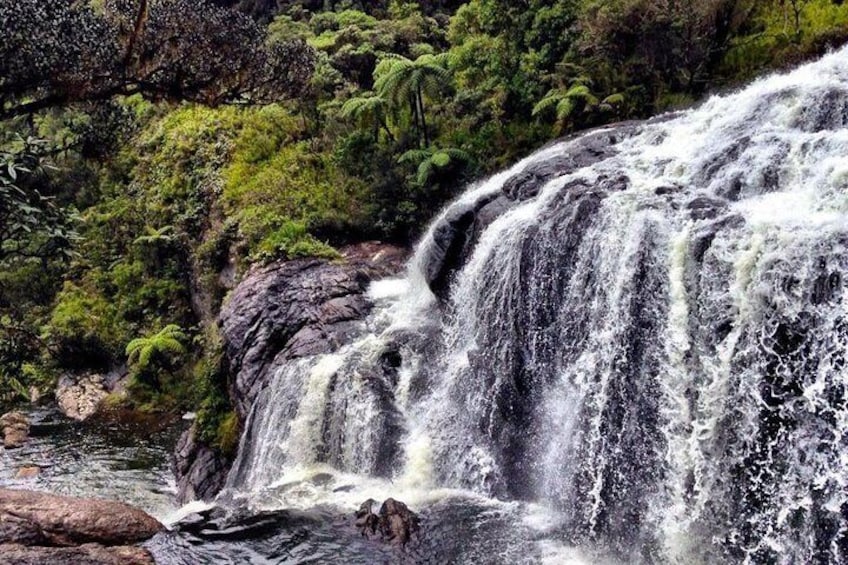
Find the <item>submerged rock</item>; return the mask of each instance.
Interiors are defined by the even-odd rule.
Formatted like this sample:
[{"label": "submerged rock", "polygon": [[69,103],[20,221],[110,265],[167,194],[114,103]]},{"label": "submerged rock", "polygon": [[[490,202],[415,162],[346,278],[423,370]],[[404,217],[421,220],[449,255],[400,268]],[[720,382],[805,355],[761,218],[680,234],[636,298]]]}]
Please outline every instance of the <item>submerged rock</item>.
[{"label": "submerged rock", "polygon": [[373,509],[378,503],[372,499],[365,501],[355,515],[356,519],[355,524],[360,531],[362,535],[370,539],[378,539],[397,546],[404,547],[420,532],[420,518],[402,502],[389,498],[381,506],[378,513],[374,513]]},{"label": "submerged rock", "polygon": [[108,545],[125,545],[145,541],[164,529],[163,525],[141,510],[120,502],[95,499],[77,498],[23,490],[0,489],[0,544],[17,544],[47,546],[73,546],[89,543]]},{"label": "submerged rock", "polygon": [[4,564],[9,565],[40,565],[44,564],[59,565],[154,565],[154,561],[150,553],[144,548],[132,546],[119,546],[107,547],[97,544],[86,544],[75,547],[29,547],[19,544],[0,544],[0,555]]},{"label": "submerged rock", "polygon": [[40,473],[40,467],[36,466],[27,466],[19,469],[15,475],[15,479],[29,479],[37,477]]},{"label": "submerged rock", "polygon": [[28,440],[30,425],[29,420],[23,413],[16,411],[3,414],[0,418],[0,427],[3,433],[3,444],[6,449],[19,448]]}]

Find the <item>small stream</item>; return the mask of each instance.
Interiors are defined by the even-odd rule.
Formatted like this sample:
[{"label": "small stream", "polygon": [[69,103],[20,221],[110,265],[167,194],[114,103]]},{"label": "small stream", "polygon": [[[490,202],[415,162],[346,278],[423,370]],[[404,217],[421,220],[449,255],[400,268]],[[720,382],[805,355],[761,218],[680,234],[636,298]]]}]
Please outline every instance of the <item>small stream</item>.
[{"label": "small stream", "polygon": [[[81,423],[69,419],[53,408],[38,408],[23,411],[31,420],[30,439],[22,448],[7,450],[0,447],[0,487],[45,491],[58,494],[119,500],[141,508],[160,520],[166,521],[178,508],[174,478],[170,463],[175,444],[186,422],[164,419],[159,415],[122,418],[118,421]],[[27,467],[39,467],[38,475],[32,478],[15,478],[19,471]]]}]

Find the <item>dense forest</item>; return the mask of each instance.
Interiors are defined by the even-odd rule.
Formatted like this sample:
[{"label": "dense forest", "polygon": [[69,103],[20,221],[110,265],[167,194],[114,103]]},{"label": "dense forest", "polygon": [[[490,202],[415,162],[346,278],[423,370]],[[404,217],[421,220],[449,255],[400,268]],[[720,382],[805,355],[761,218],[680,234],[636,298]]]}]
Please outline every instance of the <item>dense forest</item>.
[{"label": "dense forest", "polygon": [[196,410],[204,440],[227,452],[235,446],[238,423],[228,404],[215,317],[232,284],[253,265],[303,256],[335,257],[344,244],[375,239],[410,245],[433,214],[466,184],[501,168],[551,140],[582,129],[688,107],[709,94],[733,88],[767,70],[795,65],[848,40],[848,5],[839,0],[495,0],[399,2],[244,0],[102,0],[80,1],[0,0],[0,394],[4,403],[31,397],[33,390],[48,391],[61,373],[103,372],[126,366],[133,383],[109,402],[147,410]]}]

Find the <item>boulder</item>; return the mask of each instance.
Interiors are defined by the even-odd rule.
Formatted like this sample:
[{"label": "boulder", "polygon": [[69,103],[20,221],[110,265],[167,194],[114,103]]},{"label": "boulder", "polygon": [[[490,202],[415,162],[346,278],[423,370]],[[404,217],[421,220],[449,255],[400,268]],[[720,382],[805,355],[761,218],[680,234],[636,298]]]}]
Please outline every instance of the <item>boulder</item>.
[{"label": "boulder", "polygon": [[61,412],[71,419],[82,421],[87,419],[97,412],[102,402],[109,394],[103,375],[92,374],[76,378],[64,376],[60,379],[55,393],[58,406]]},{"label": "boulder", "polygon": [[397,546],[404,547],[420,533],[420,518],[402,502],[389,498],[381,505],[378,513],[373,512],[377,502],[372,499],[365,501],[355,515],[356,519],[355,524],[363,536],[373,539],[377,539]]},{"label": "boulder", "polygon": [[75,547],[29,547],[19,544],[0,544],[0,555],[4,564],[9,565],[41,565],[45,564],[56,565],[154,565],[154,560],[147,550],[139,547],[131,546],[121,546],[107,547],[97,544],[85,544]]},{"label": "boulder", "polygon": [[165,528],[159,522],[141,510],[120,502],[62,496],[45,493],[20,490],[0,489],[0,543],[48,546],[75,546],[88,543],[107,545],[127,545],[147,540]]},{"label": "boulder", "polygon": [[0,427],[3,433],[3,443],[5,448],[9,449],[21,447],[28,439],[30,426],[28,418],[23,413],[16,411],[3,414],[0,418]]}]

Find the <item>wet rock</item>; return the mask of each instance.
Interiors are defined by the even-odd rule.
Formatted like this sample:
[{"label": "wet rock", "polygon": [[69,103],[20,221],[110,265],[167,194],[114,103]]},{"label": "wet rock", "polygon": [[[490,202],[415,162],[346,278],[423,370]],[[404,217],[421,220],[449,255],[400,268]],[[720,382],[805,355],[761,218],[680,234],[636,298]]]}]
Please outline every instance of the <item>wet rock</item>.
[{"label": "wet rock", "polygon": [[184,504],[193,500],[211,500],[224,486],[230,464],[230,460],[213,448],[203,445],[196,440],[194,425],[180,436],[174,455],[173,464],[178,490],[177,498],[180,503]]},{"label": "wet rock", "polygon": [[[349,341],[362,330],[361,322],[372,306],[366,292],[371,280],[397,274],[405,264],[407,249],[375,242],[369,242],[343,248],[341,260],[303,259],[276,262],[249,272],[233,292],[221,311],[219,323],[225,344],[225,367],[230,379],[230,398],[243,423],[259,392],[267,385],[277,367],[287,360],[333,351]],[[196,499],[209,500],[223,488],[231,461],[217,451],[196,441],[194,432],[187,432],[181,438],[176,450],[174,464],[178,487],[178,498],[184,502]]]},{"label": "wet rock", "polygon": [[699,196],[687,203],[686,207],[689,211],[690,217],[695,220],[715,219],[726,211],[728,207],[727,201],[717,198],[713,198],[705,196]]},{"label": "wet rock", "polygon": [[165,528],[159,522],[141,510],[120,502],[61,496],[45,493],[21,490],[0,489],[0,544],[17,544],[51,546],[73,546],[89,543],[108,545],[128,545],[146,540]]},{"label": "wet rock", "polygon": [[174,530],[187,533],[199,538],[207,540],[243,542],[249,540],[269,539],[294,529],[300,530],[305,533],[319,530],[323,521],[318,514],[290,509],[261,511],[240,506],[227,507],[229,508],[215,507],[189,515],[173,526]]},{"label": "wet rock", "polygon": [[406,256],[406,250],[394,246],[374,243],[367,243],[343,249],[343,260],[305,259],[277,262],[253,271],[244,278],[222,309],[220,321],[232,381],[231,395],[241,418],[245,417],[257,394],[267,383],[270,373],[268,369],[280,361],[333,351],[346,342],[359,331],[361,319],[370,311],[371,304],[365,293],[370,282],[374,279],[395,274],[401,270]]},{"label": "wet rock", "polygon": [[420,530],[420,518],[402,502],[389,498],[381,505],[378,513],[373,512],[378,502],[371,499],[364,502],[355,515],[355,524],[363,536],[373,539],[378,539],[396,546],[404,547],[418,535]]},{"label": "wet rock", "polygon": [[18,448],[24,445],[28,438],[30,426],[28,418],[22,413],[17,411],[13,411],[0,416],[0,427],[3,433],[3,442],[6,449]]},{"label": "wet rock", "polygon": [[29,466],[20,468],[15,475],[15,479],[29,479],[37,477],[40,473],[40,468],[36,466]]},{"label": "wet rock", "polygon": [[19,544],[0,544],[0,554],[3,564],[11,565],[154,565],[154,560],[147,550],[139,547],[129,546],[121,546],[107,547],[97,544],[86,544],[76,547],[29,547]]},{"label": "wet rock", "polygon": [[512,200],[522,201],[535,197],[548,182],[554,178],[563,176],[611,157],[617,153],[615,146],[621,141],[637,133],[641,128],[641,124],[634,122],[627,122],[608,128],[603,128],[575,136],[572,143],[563,148],[562,153],[552,156],[548,159],[531,164],[520,173],[507,180],[502,189],[505,195]]},{"label": "wet rock", "polygon": [[56,391],[56,399],[60,411],[68,417],[75,420],[84,421],[96,413],[109,393],[106,387],[104,376],[97,374],[91,374],[76,378],[69,376],[64,376],[60,379]]},{"label": "wet rock", "polygon": [[447,299],[453,275],[462,267],[485,228],[503,214],[517,204],[502,194],[495,193],[482,196],[475,202],[462,207],[457,207],[444,216],[432,231],[432,245],[428,246],[428,255],[424,259],[423,272],[428,285],[435,295],[444,300]]},{"label": "wet rock", "polygon": [[363,536],[369,537],[373,537],[377,535],[379,531],[379,519],[378,514],[374,513],[373,509],[378,503],[376,500],[368,499],[360,505],[360,507],[355,514],[355,526],[359,529]]}]

